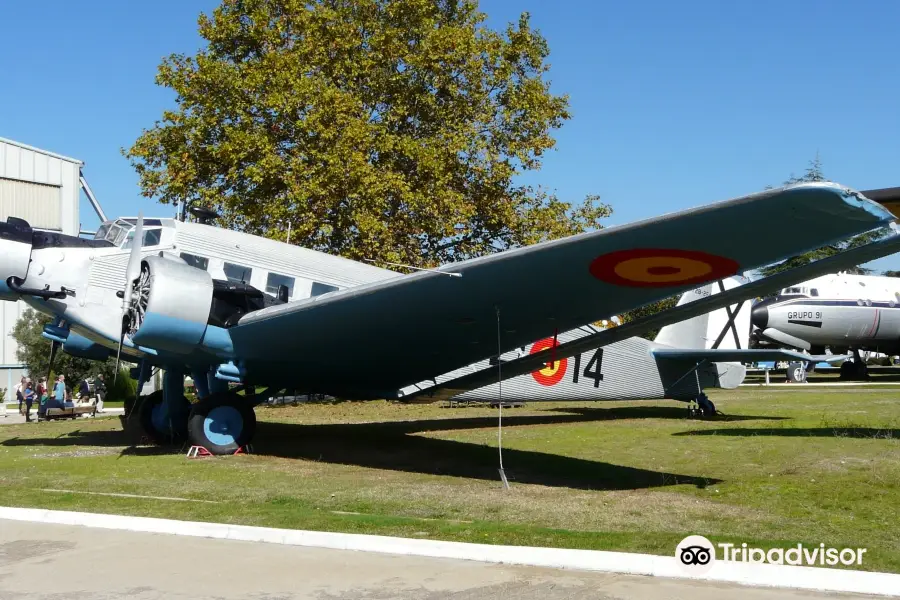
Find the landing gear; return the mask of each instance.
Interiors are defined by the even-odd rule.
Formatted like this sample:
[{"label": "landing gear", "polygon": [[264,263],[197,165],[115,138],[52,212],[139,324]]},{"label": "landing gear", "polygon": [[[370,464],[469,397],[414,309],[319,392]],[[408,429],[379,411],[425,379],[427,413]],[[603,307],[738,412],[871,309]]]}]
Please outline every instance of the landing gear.
[{"label": "landing gear", "polygon": [[807,371],[804,362],[793,362],[788,365],[787,372],[787,379],[789,383],[805,383],[807,380]]},{"label": "landing gear", "polygon": [[701,392],[689,405],[689,409],[691,417],[701,417],[706,418],[714,416],[717,414],[717,410],[713,402],[709,399],[707,395]]},{"label": "landing gear", "polygon": [[176,406],[176,410],[171,410],[164,400],[163,390],[159,390],[150,394],[143,398],[138,409],[141,426],[145,434],[155,443],[160,445],[181,443],[187,439],[187,411],[185,407],[189,407],[189,401],[182,395],[180,403],[176,397],[176,403],[182,406]]},{"label": "landing gear", "polygon": [[853,361],[844,361],[840,366],[840,379],[845,380],[851,380],[860,381],[869,379],[868,369],[866,363],[861,357],[858,350],[853,350]]},{"label": "landing gear", "polygon": [[220,455],[231,454],[251,441],[256,427],[255,413],[246,398],[230,392],[221,392],[213,394],[193,406],[188,422],[188,437],[191,444],[205,448],[213,454]]}]

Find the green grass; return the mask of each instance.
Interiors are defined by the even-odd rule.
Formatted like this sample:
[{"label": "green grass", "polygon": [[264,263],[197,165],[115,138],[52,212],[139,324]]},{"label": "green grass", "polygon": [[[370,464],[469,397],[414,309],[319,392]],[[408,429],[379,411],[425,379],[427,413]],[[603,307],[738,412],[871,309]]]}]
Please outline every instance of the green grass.
[{"label": "green grass", "polygon": [[[502,490],[497,473],[497,412],[490,409],[405,406],[382,402],[260,408],[255,455],[199,460],[185,460],[183,453],[133,445],[116,418],[0,426],[0,504],[307,529],[359,532],[477,542],[633,551],[671,555],[678,541],[689,534],[764,547],[804,544],[869,548],[862,568],[900,572],[900,416],[897,388],[744,389],[711,394],[726,416],[708,421],[687,419],[684,405],[672,402],[554,403],[504,410],[503,458],[512,489]],[[83,494],[89,491],[214,501],[207,503]]]}]

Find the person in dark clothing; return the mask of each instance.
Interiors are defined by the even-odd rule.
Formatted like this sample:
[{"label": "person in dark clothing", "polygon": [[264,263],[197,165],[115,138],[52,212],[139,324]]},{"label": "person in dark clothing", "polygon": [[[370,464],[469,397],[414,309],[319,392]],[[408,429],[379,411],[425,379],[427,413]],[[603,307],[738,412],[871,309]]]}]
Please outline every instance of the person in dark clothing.
[{"label": "person in dark clothing", "polygon": [[83,401],[88,401],[90,397],[90,386],[86,378],[80,382],[78,393]]},{"label": "person in dark clothing", "polygon": [[36,394],[32,383],[29,378],[26,382],[26,386],[23,391],[23,395],[25,404],[25,416],[26,422],[31,422],[30,413],[31,408],[33,404]]}]

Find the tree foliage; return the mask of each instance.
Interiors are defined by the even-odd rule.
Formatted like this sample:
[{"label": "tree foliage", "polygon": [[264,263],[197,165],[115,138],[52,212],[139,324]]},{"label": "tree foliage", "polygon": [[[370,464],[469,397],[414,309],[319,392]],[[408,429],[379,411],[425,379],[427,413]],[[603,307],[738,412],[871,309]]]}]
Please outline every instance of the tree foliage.
[{"label": "tree foliage", "polygon": [[[65,352],[60,347],[54,360],[51,382],[59,373],[65,376],[67,385],[75,390],[82,379],[91,378],[102,373],[107,381],[109,399],[124,399],[127,395],[133,397],[137,385],[129,376],[125,368],[121,371],[118,378],[114,378],[115,368],[115,360],[97,361],[73,356]],[[36,383],[38,378],[47,376],[49,365],[51,342],[42,336],[44,325],[51,323],[51,317],[29,308],[24,311],[13,327],[11,335],[17,344],[17,359],[26,366],[28,373]]]},{"label": "tree foliage", "polygon": [[[623,313],[622,318],[623,324],[670,309],[676,306],[680,296],[672,296]],[[646,332],[640,336],[649,340],[653,340],[659,332],[658,328]]]},{"label": "tree foliage", "polygon": [[540,168],[543,155],[556,144],[551,132],[570,117],[567,97],[552,94],[547,80],[549,47],[524,13],[501,32],[488,28],[475,0],[225,0],[210,16],[200,15],[199,32],[207,45],[194,56],[173,53],[160,64],[156,82],[176,92],[177,109],[168,111],[125,152],[138,174],[143,195],[168,203],[198,203],[218,209],[223,225],[284,241],[290,225],[292,243],[349,257],[431,266],[598,228],[611,209],[592,195],[573,205],[544,190],[518,182],[520,174]]},{"label": "tree foliage", "polygon": [[[835,255],[846,250],[865,245],[883,237],[890,231],[886,229],[878,229],[852,237],[845,241],[825,246],[790,258],[781,262],[759,269],[760,276],[767,276],[805,265],[820,259]],[[798,177],[792,173],[790,178],[783,183],[789,185],[810,182],[828,181],[824,174],[822,163],[817,153],[815,158],[811,161],[803,175]],[[857,266],[846,270],[850,273],[862,275],[872,273],[871,269]]]}]

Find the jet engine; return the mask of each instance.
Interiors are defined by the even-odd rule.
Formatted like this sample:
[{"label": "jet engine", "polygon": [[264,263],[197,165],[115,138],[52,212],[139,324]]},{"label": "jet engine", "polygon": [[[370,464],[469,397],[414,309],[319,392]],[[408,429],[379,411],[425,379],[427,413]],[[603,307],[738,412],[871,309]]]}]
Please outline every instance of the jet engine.
[{"label": "jet engine", "polygon": [[191,266],[180,260],[170,259],[159,256],[148,256],[141,261],[140,276],[132,282],[131,304],[127,308],[123,326],[136,345],[183,354],[189,352],[201,342],[206,331],[213,299],[213,282],[209,273]]}]

